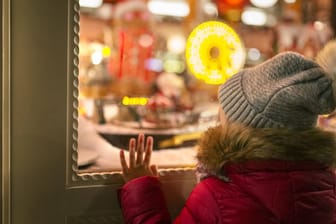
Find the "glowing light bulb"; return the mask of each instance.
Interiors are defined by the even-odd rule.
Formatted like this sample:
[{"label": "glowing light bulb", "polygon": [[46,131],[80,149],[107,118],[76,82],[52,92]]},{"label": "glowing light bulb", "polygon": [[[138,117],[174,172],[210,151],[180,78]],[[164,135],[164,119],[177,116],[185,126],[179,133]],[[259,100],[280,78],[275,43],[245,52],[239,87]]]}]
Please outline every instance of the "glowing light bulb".
[{"label": "glowing light bulb", "polygon": [[179,54],[185,51],[185,45],[186,41],[184,37],[180,35],[173,35],[168,39],[167,46],[168,50],[174,53]]},{"label": "glowing light bulb", "polygon": [[277,3],[277,0],[250,0],[252,4],[256,6],[256,7],[265,8],[269,8],[273,6]]},{"label": "glowing light bulb", "polygon": [[94,8],[98,8],[102,5],[103,1],[104,0],[79,0],[79,3],[81,7]]},{"label": "glowing light bulb", "polygon": [[244,24],[257,26],[261,26],[265,25],[267,21],[267,17],[266,13],[259,9],[255,8],[248,8],[244,10],[241,16],[242,21]]},{"label": "glowing light bulb", "polygon": [[91,56],[91,60],[92,64],[97,65],[101,63],[103,59],[103,55],[101,51],[97,51],[93,52]]},{"label": "glowing light bulb", "polygon": [[180,17],[184,17],[190,14],[190,10],[189,6],[186,2],[182,1],[170,0],[171,1],[157,0],[150,0],[148,3],[148,8],[151,13],[159,15],[171,16]]},{"label": "glowing light bulb", "polygon": [[219,84],[223,83],[242,68],[245,62],[245,50],[239,37],[233,29],[224,23],[216,21],[209,21],[201,24],[195,28],[189,36],[186,46],[186,60],[190,72],[198,78],[209,84]]}]

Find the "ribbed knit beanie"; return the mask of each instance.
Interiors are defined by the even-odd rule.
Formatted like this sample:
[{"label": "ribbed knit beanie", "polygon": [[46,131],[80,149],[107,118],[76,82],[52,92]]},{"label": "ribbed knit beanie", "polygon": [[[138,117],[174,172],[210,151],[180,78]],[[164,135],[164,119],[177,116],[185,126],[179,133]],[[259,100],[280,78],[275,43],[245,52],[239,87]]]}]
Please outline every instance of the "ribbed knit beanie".
[{"label": "ribbed knit beanie", "polygon": [[331,54],[336,55],[336,50],[331,51],[325,50],[316,59],[317,62],[307,59],[303,56],[294,52],[284,52],[254,67],[242,70],[220,86],[218,94],[219,102],[228,119],[233,122],[238,122],[253,128],[276,128],[307,129],[315,127],[318,115],[325,114],[332,112],[336,108],[335,96],[333,88],[334,72],[329,63],[336,63],[334,62],[327,62]]}]

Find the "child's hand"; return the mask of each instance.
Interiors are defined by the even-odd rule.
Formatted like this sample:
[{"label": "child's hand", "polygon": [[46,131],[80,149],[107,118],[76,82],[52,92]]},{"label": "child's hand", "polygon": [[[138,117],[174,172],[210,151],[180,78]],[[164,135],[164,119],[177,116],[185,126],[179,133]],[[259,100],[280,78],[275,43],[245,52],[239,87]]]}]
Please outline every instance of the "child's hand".
[{"label": "child's hand", "polygon": [[123,150],[120,151],[120,158],[122,170],[122,174],[125,181],[126,182],[139,177],[144,176],[158,176],[158,172],[155,165],[150,165],[151,154],[153,149],[153,137],[150,136],[146,138],[146,146],[145,143],[144,134],[139,134],[136,142],[136,138],[131,138],[129,142],[129,164],[126,163],[125,155]]}]

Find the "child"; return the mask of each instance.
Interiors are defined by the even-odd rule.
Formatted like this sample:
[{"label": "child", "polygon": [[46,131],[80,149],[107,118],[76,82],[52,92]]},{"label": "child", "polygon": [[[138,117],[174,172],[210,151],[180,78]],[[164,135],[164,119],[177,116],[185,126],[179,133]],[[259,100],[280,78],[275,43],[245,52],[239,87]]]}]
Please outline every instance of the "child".
[{"label": "child", "polygon": [[[282,53],[257,66],[240,71],[220,87],[218,95],[221,124],[206,131],[199,142],[197,154],[198,164],[196,171],[200,181],[193,190],[180,214],[173,223],[198,224],[214,223],[244,224],[249,223],[266,224],[293,223],[297,224],[336,223],[336,204],[334,167],[336,158],[336,141],[333,133],[323,131],[315,127],[318,115],[331,113],[336,107],[333,73],[336,72],[329,61],[332,57],[328,46],[317,58],[317,63],[293,52]],[[150,162],[153,140],[150,136],[145,140],[144,135],[140,134],[137,140],[131,138],[129,146],[130,157],[128,165],[122,150],[120,154],[123,176],[126,182],[119,193],[121,206],[126,223],[171,223],[155,166],[151,166]]]}]

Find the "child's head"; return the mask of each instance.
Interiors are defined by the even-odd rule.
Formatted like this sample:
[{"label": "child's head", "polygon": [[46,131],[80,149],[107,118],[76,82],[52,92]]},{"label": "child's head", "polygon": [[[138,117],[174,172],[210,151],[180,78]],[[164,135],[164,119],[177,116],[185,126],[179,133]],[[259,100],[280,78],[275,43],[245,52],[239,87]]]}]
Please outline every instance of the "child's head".
[{"label": "child's head", "polygon": [[[221,109],[225,114],[224,116],[232,122],[237,122],[255,128],[278,128],[307,129],[315,127],[318,115],[325,114],[332,112],[336,106],[335,94],[333,88],[333,78],[331,72],[330,66],[336,67],[329,63],[325,63],[330,56],[330,50],[328,54],[320,54],[318,57],[318,63],[307,59],[298,53],[290,52],[282,53],[267,61],[257,66],[240,71],[220,87],[218,96]],[[334,50],[333,54],[336,54],[336,50]]]}]

